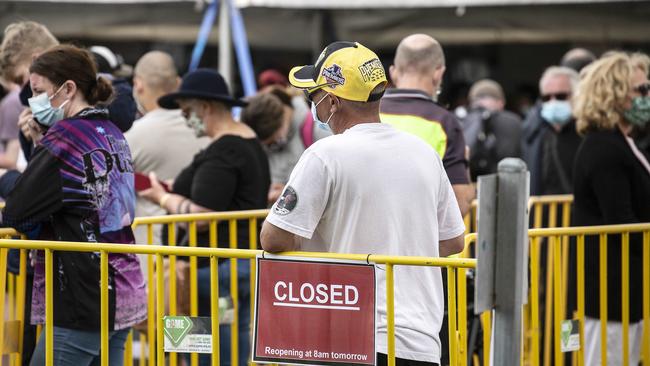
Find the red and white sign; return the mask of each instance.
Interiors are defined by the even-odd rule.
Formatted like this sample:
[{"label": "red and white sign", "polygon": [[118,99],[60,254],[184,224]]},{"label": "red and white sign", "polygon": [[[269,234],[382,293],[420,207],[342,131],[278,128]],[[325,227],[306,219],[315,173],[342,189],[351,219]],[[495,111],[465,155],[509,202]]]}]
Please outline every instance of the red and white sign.
[{"label": "red and white sign", "polygon": [[295,259],[270,259],[258,258],[255,316],[253,344],[253,362],[309,364],[375,365],[376,290],[374,266],[364,263],[330,262]]}]

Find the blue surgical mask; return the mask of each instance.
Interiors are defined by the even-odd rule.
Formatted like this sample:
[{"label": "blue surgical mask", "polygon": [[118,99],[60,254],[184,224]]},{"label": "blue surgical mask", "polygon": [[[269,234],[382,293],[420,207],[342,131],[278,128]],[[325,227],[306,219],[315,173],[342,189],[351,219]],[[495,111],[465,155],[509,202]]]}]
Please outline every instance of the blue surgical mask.
[{"label": "blue surgical mask", "polygon": [[313,119],[317,124],[319,128],[320,128],[327,131],[332,132],[332,131],[329,125],[329,121],[330,121],[333,115],[333,113],[329,116],[326,122],[321,121],[318,117],[317,112],[317,107],[323,100],[329,96],[329,94],[326,94],[321,100],[316,103],[315,104],[312,100],[311,107],[311,111]]},{"label": "blue surgical mask", "polygon": [[69,101],[69,99],[65,100],[59,107],[53,107],[51,104],[51,100],[63,89],[63,84],[52,96],[48,97],[47,93],[45,92],[28,99],[28,102],[34,119],[40,124],[47,127],[51,127],[57,122],[64,118],[64,112],[63,108]]},{"label": "blue surgical mask", "polygon": [[541,111],[541,115],[544,120],[553,125],[556,125],[561,127],[567,124],[571,120],[572,116],[572,111],[571,106],[569,101],[552,100],[547,102],[543,103]]}]

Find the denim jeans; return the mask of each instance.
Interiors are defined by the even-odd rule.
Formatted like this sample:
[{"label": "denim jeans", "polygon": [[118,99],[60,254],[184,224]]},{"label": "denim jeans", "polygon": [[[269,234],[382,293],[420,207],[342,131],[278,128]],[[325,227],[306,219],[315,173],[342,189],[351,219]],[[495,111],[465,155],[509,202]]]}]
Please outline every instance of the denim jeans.
[{"label": "denim jeans", "polygon": [[[91,366],[100,365],[101,336],[100,332],[91,332],[59,327],[54,326],[54,365],[59,366]],[[123,366],[125,343],[131,328],[109,332],[109,366]],[[41,366],[45,365],[45,333],[42,332],[35,349],[29,366]]]},{"label": "denim jeans", "polygon": [[[238,285],[238,301],[239,305],[238,314],[238,325],[239,341],[238,356],[239,366],[246,366],[250,355],[250,261],[247,259],[237,259]],[[199,316],[210,316],[210,267],[198,268],[198,276]],[[231,366],[231,350],[230,346],[231,332],[231,325],[223,325],[219,327],[219,340],[220,364],[223,366]],[[230,259],[219,263],[219,297],[230,296]],[[199,358],[199,366],[211,365],[211,359],[210,355],[201,355]]]}]

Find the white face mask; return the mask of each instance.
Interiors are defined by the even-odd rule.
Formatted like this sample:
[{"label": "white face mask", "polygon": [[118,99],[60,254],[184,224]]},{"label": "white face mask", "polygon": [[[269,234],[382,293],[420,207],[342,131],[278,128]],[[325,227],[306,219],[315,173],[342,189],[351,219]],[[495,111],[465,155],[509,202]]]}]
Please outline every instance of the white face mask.
[{"label": "white face mask", "polygon": [[321,100],[316,103],[312,101],[311,105],[311,109],[313,120],[317,123],[318,127],[327,131],[332,131],[329,125],[329,121],[330,121],[334,113],[330,114],[326,122],[321,121],[318,117],[316,108],[323,100],[329,96],[329,94],[326,94]]},{"label": "white face mask", "polygon": [[188,127],[190,127],[194,131],[197,138],[201,137],[206,136],[206,130],[204,122],[196,113],[197,112],[192,111],[189,118],[186,119],[186,123]]}]

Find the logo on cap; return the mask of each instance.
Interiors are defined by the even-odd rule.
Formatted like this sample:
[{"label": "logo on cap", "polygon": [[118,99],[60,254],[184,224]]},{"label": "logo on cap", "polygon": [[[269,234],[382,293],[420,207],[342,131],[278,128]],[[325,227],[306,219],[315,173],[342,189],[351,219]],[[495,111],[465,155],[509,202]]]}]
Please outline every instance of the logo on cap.
[{"label": "logo on cap", "polygon": [[363,78],[364,82],[374,82],[385,78],[385,72],[384,68],[379,59],[376,58],[366,62],[360,66],[359,65],[359,70]]},{"label": "logo on cap", "polygon": [[327,82],[331,88],[335,88],[337,86],[332,84],[344,85],[345,79],[342,74],[341,67],[334,63],[332,66],[323,69],[322,74],[325,78]]}]

